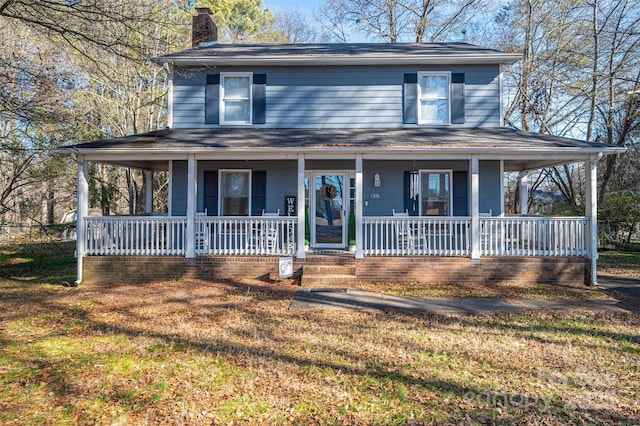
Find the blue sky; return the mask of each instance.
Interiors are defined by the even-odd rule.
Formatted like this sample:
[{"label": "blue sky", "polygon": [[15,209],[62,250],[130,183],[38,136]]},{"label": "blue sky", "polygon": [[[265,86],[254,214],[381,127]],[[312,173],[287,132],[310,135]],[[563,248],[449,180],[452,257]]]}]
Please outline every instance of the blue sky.
[{"label": "blue sky", "polygon": [[309,16],[312,14],[312,10],[317,4],[319,0],[263,0],[263,4],[269,9],[273,12],[277,12],[278,10],[289,9],[293,10],[297,9],[302,13]]}]

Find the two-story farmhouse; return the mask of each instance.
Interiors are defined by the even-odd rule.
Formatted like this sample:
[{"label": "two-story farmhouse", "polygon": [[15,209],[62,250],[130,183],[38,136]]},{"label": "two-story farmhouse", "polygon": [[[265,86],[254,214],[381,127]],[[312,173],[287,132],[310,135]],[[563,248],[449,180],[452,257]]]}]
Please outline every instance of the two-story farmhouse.
[{"label": "two-story farmhouse", "polygon": [[[596,190],[596,163],[601,155],[617,151],[612,147],[502,127],[501,66],[517,62],[520,56],[461,43],[433,44],[362,44],[222,45],[210,39],[192,49],[153,59],[169,68],[171,76],[168,129],[67,147],[78,159],[78,279],[122,281],[188,277],[219,278],[257,276],[277,271],[279,257],[292,257],[297,271],[307,265],[342,265],[355,279],[373,281],[432,282],[477,280],[594,283],[597,253]],[[104,162],[144,169],[149,179],[156,170],[170,171],[168,215],[88,217],[87,163]],[[584,162],[586,171],[587,211],[585,217],[541,217],[526,215],[528,172],[556,164]],[[503,179],[504,172],[520,172],[523,198],[521,215],[505,215]]]}]

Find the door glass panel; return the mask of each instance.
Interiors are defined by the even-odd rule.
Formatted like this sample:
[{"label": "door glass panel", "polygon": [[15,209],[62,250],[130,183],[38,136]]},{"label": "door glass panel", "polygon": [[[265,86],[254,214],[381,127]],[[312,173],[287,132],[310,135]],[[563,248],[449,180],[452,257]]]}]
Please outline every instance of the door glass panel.
[{"label": "door glass panel", "polygon": [[344,211],[344,175],[317,175],[314,182],[315,188],[315,242],[321,244],[329,244],[344,245],[343,237]]},{"label": "door glass panel", "polygon": [[447,172],[423,172],[421,185],[422,189],[422,216],[449,216],[451,211],[449,206],[450,198],[450,174]]}]

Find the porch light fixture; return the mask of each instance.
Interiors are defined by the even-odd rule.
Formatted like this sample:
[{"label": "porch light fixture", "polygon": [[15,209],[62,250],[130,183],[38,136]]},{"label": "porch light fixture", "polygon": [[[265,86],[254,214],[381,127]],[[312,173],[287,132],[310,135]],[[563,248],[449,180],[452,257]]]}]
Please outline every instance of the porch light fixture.
[{"label": "porch light fixture", "polygon": [[381,181],[380,176],[377,172],[374,176],[374,181],[373,185],[375,188],[379,188],[381,185]]}]

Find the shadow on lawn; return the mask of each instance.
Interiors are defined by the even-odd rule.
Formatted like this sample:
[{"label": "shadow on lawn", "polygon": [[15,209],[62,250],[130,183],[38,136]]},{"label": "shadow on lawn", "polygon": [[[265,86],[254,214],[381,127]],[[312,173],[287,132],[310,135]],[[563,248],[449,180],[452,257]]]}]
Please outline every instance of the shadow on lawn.
[{"label": "shadow on lawn", "polygon": [[22,244],[0,245],[0,280],[12,281],[18,283],[29,283],[61,285],[66,285],[74,281],[76,272],[75,245],[75,241],[66,241],[62,242],[53,242]]},{"label": "shadow on lawn", "polygon": [[[578,337],[597,337],[639,345],[640,335],[579,326],[570,318],[550,312],[535,318],[534,324],[525,325],[515,319],[528,313],[505,313],[475,316],[453,316],[394,311],[383,314],[344,313],[345,316],[361,315],[364,319],[354,324],[343,321],[342,315],[329,315],[322,312],[289,312],[288,306],[299,287],[235,280],[210,283],[194,280],[137,285],[104,285],[84,286],[66,291],[49,291],[35,287],[21,290],[16,284],[9,293],[0,288],[0,324],[37,317],[46,322],[47,332],[30,338],[29,344],[60,334],[70,338],[87,340],[95,336],[123,335],[132,338],[156,339],[186,356],[199,353],[223,357],[231,364],[244,368],[276,362],[301,368],[299,374],[306,374],[304,367],[326,370],[342,377],[372,378],[384,382],[404,385],[436,395],[435,405],[451,406],[450,419],[484,419],[491,423],[523,423],[523,417],[547,416],[551,423],[573,422],[578,417],[596,422],[628,424],[636,419],[611,409],[596,409],[578,406],[567,410],[559,396],[552,400],[523,393],[508,393],[470,386],[451,380],[417,376],[406,371],[403,364],[396,361],[362,359],[360,348],[340,349],[332,346],[331,341],[345,337],[347,329],[352,336],[369,336],[378,343],[398,352],[414,344],[389,332],[372,336],[367,318],[374,316],[402,322],[408,327],[448,326],[458,329],[467,327],[475,332],[497,335],[509,334],[549,344],[548,334],[567,334]],[[10,337],[7,329],[0,325],[0,343],[5,350],[2,354],[8,365],[25,367],[29,373],[9,379],[25,389],[45,385],[53,394],[58,406],[87,399],[87,389],[75,384],[69,374],[70,365],[84,366],[89,356],[47,359],[40,354],[24,349],[25,341]],[[1,263],[0,277],[18,283],[54,283],[50,272],[69,269],[65,255],[48,253],[20,253],[20,257],[44,266],[31,271],[29,261],[17,264]],[[101,396],[143,412],[156,404],[148,394],[137,396],[122,390],[103,389]],[[288,353],[286,347],[309,345],[305,333],[282,333],[294,321],[311,324],[324,335],[318,335],[310,354],[299,351]],[[638,314],[610,314],[591,314],[602,324],[613,315],[627,323],[640,325]],[[176,320],[198,324],[197,337],[189,337],[177,331]],[[322,359],[324,352],[339,355],[342,361]],[[210,329],[226,331],[233,339],[209,333]],[[516,366],[504,365],[505,374],[517,370]],[[222,326],[217,322],[228,316],[234,319]],[[58,263],[45,263],[47,257],[60,259]],[[139,357],[145,357],[145,347],[141,346]],[[77,329],[69,329],[69,324],[79,324]],[[76,260],[71,258],[71,272]]]},{"label": "shadow on lawn", "polygon": [[[38,303],[37,311],[46,314],[51,325],[61,330],[70,322],[81,320],[84,326],[74,337],[115,335],[156,339],[168,345],[176,352],[214,354],[240,367],[249,368],[253,365],[265,365],[272,361],[289,365],[327,370],[344,377],[351,376],[404,385],[434,393],[439,401],[455,399],[451,418],[487,419],[491,422],[520,422],[522,414],[533,418],[537,415],[548,416],[555,422],[569,421],[574,415],[599,421],[625,424],[634,421],[631,417],[608,410],[574,407],[569,417],[561,399],[547,399],[534,395],[507,393],[463,385],[455,381],[413,375],[405,372],[402,364],[375,360],[362,360],[359,354],[343,350],[339,354],[346,362],[335,362],[300,353],[294,355],[285,353],[283,348],[304,343],[303,338],[280,333],[286,322],[294,320],[307,321],[322,329],[328,338],[341,335],[347,325],[342,323],[339,316],[329,316],[322,313],[290,313],[284,308],[269,315],[267,305],[290,300],[297,288],[272,288],[267,285],[228,281],[219,284],[191,283],[198,286],[197,294],[190,294],[190,283],[161,283],[144,286],[145,292],[131,285],[89,286],[62,292],[50,292],[45,299],[25,298],[20,303]],[[484,328],[487,333],[505,331],[522,337],[538,339],[537,333],[567,333],[579,336],[595,336],[638,343],[638,335],[620,334],[578,327],[569,321],[540,318],[535,325],[523,326],[511,321],[516,314],[490,315],[478,317],[437,315],[421,313],[395,312],[386,314],[390,319],[403,321],[414,328],[421,320],[426,328],[431,324]],[[86,389],[76,388],[69,378],[66,363],[83,362],[72,359],[47,360],[42,357],[29,356],[24,352],[7,352],[11,364],[24,364],[30,366],[36,374],[17,379],[24,388],[44,382],[61,404],[86,397]],[[170,328],[177,312],[183,312],[189,315],[210,320],[221,316],[238,314],[246,320],[228,331],[242,338],[228,340],[221,336],[187,337],[178,332],[159,332]],[[137,406],[150,407],[154,402],[146,396],[138,397],[115,391],[103,395],[125,406],[133,397]],[[1,298],[2,320],[17,319],[24,315],[10,299]],[[399,341],[395,335],[376,336],[380,344],[399,350],[410,342]],[[5,332],[0,328],[2,345],[6,348],[21,344],[4,336]],[[331,344],[320,340],[316,343],[322,351],[336,352]],[[365,320],[356,325],[364,336],[368,331]],[[97,319],[111,313],[115,314],[112,320]],[[261,341],[276,342],[272,345],[260,345]],[[509,409],[494,411],[498,405]],[[382,314],[353,314],[358,315],[386,315]],[[82,307],[89,302],[92,307]],[[515,367],[503,366],[507,370]]]}]

